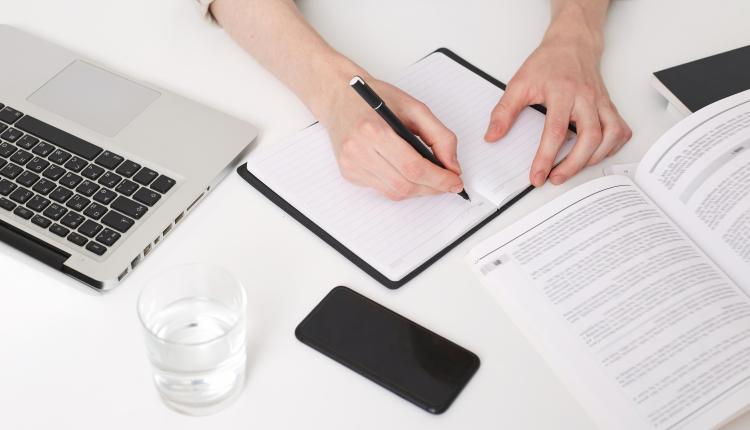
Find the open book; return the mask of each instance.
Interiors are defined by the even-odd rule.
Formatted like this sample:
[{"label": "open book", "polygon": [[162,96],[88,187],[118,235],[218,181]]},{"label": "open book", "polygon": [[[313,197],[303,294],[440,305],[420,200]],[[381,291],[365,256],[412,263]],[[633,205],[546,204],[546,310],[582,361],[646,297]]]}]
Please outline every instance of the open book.
[{"label": "open book", "polygon": [[[492,218],[530,187],[528,172],[541,137],[545,116],[538,110],[526,107],[506,137],[492,145],[483,140],[490,113],[502,94],[504,86],[447,49],[440,49],[409,67],[394,84],[426,104],[433,112],[458,137],[458,158],[463,170],[462,178],[472,201],[468,202],[454,194],[418,198],[397,202],[391,201],[373,190],[353,185],[342,178],[325,128],[317,122],[285,142],[253,152],[237,172],[262,193],[377,280],[391,288],[399,287],[442,256],[446,252]],[[572,147],[575,135],[570,133],[560,158]]]},{"label": "open book", "polygon": [[599,426],[606,429],[712,429],[750,408],[750,90],[715,103],[686,118],[657,141],[639,164],[634,181],[620,175],[600,178],[573,189],[470,251],[468,260],[485,285],[532,342]]}]

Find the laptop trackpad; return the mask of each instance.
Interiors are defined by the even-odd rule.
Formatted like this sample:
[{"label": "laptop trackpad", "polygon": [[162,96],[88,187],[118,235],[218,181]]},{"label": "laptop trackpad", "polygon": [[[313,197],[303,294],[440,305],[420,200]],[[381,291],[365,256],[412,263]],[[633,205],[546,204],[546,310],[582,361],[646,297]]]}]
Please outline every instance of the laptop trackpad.
[{"label": "laptop trackpad", "polygon": [[77,60],[70,64],[27,98],[30,102],[106,136],[113,137],[149,105],[160,96],[158,92],[110,72],[82,61]]}]

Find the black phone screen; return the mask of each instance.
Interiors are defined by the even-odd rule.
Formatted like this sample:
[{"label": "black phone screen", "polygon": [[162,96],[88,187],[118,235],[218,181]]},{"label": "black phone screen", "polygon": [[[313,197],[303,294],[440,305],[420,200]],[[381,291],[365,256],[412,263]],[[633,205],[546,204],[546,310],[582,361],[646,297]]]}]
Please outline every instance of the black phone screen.
[{"label": "black phone screen", "polygon": [[479,358],[471,352],[409,320],[346,287],[335,287],[298,326],[295,333],[299,340],[344,365],[432,413],[441,413],[447,409],[479,367]]}]

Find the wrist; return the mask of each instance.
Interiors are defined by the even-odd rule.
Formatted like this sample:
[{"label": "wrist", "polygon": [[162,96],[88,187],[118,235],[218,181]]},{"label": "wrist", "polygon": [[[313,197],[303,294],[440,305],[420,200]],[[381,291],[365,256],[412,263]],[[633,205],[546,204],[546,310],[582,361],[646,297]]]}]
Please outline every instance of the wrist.
[{"label": "wrist", "polygon": [[313,60],[313,75],[309,77],[308,84],[311,91],[304,101],[315,117],[324,122],[331,109],[346,91],[350,91],[349,82],[353,76],[358,75],[367,80],[373,79],[362,67],[337,52],[333,51],[327,55],[316,56]]},{"label": "wrist", "polygon": [[580,49],[584,49],[597,56],[601,56],[604,46],[603,24],[606,12],[606,8],[602,10],[596,10],[596,8],[588,8],[579,2],[573,1],[568,1],[553,11],[553,16],[543,39],[543,43],[565,44]]}]

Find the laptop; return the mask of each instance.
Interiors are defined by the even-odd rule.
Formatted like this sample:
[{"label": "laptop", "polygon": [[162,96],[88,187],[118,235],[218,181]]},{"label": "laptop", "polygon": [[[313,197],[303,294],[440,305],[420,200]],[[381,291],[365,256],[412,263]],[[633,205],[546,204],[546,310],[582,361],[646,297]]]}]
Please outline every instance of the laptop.
[{"label": "laptop", "polygon": [[244,155],[258,133],[252,125],[158,87],[126,77],[66,49],[7,25],[0,25],[0,45],[5,57],[18,60],[0,67],[0,241],[98,290],[108,290],[118,285],[174,228]]}]

